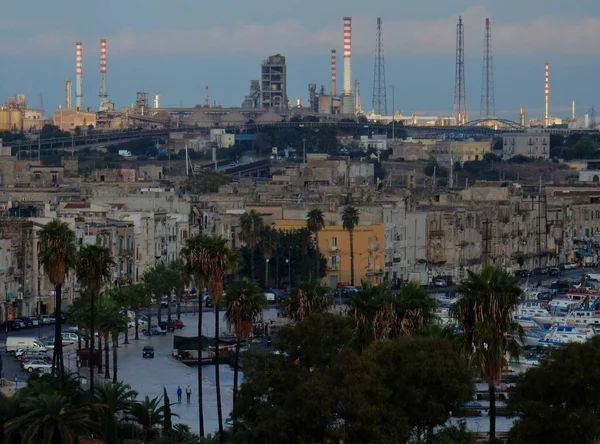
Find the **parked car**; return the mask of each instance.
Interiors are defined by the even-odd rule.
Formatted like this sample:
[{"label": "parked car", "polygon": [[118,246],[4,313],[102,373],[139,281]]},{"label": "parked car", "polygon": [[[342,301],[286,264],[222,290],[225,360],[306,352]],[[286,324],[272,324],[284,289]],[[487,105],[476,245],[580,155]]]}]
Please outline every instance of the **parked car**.
[{"label": "parked car", "polygon": [[53,340],[48,340],[50,341],[44,341],[43,344],[46,349],[50,351],[50,350],[54,350],[55,345]]},{"label": "parked car", "polygon": [[154,324],[155,325],[151,325],[150,329],[143,329],[142,333],[148,336],[155,335],[159,335],[161,334],[166,336],[167,330],[163,328],[158,325]]},{"label": "parked car", "polygon": [[24,350],[19,354],[15,354],[15,356],[17,360],[21,361],[28,358],[39,358],[47,356],[45,352],[42,352],[38,350]]},{"label": "parked car", "polygon": [[40,321],[37,316],[32,316],[28,318],[31,321],[32,325],[32,326],[36,327],[40,325]]},{"label": "parked car", "polygon": [[174,325],[170,322],[160,322],[158,325],[160,328],[165,330],[168,332],[173,332],[175,329]]},{"label": "parked car", "polygon": [[578,264],[574,262],[564,263],[564,268],[565,270],[569,270],[578,268]]},{"label": "parked car", "polygon": [[533,274],[536,275],[547,275],[549,272],[549,268],[547,267],[538,267],[533,270]]},{"label": "parked car", "polygon": [[168,300],[168,296],[162,296],[160,302],[162,307],[167,307],[169,302]]},{"label": "parked car", "polygon": [[433,280],[433,285],[436,287],[444,287],[448,286],[448,284],[446,280],[444,279],[438,278]]},{"label": "parked car", "polygon": [[11,321],[8,321],[8,324],[7,329],[10,330],[19,330],[27,328],[25,322],[20,319],[15,319]]},{"label": "parked car", "polygon": [[49,315],[43,315],[41,316],[42,324],[47,325],[53,323],[53,319],[54,321],[55,319],[52,315],[52,317]]},{"label": "parked car", "polygon": [[18,321],[22,322],[25,326],[27,328],[29,328],[33,326],[33,323],[29,318],[25,317],[18,317],[13,320],[14,321]]},{"label": "parked car", "polygon": [[65,345],[70,345],[78,343],[79,339],[78,335],[76,333],[68,332],[63,332],[62,334],[61,332],[62,344]]},{"label": "parked car", "polygon": [[171,323],[176,329],[180,329],[184,328],[184,324],[181,320],[177,319],[175,319],[171,321]]},{"label": "parked car", "polygon": [[549,269],[549,273],[547,273],[551,276],[559,276],[560,272],[560,269],[557,267],[552,267],[550,268]]},{"label": "parked car", "polygon": [[154,347],[150,346],[146,346],[143,348],[142,357],[145,358],[154,358]]},{"label": "parked car", "polygon": [[30,373],[32,373],[35,371],[40,371],[40,369],[51,369],[52,365],[47,363],[45,360],[31,360],[33,361],[28,361],[23,367],[24,370]]}]

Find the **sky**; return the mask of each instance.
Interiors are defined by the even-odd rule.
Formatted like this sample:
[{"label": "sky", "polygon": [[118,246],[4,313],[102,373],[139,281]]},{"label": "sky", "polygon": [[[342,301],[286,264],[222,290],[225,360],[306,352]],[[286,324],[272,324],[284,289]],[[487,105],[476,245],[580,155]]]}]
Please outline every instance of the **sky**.
[{"label": "sky", "polygon": [[252,79],[259,79],[261,61],[277,52],[287,57],[289,99],[300,96],[307,102],[309,82],[330,87],[330,49],[338,50],[338,90],[342,84],[342,17],[352,16],[353,58],[353,80],[359,80],[364,109],[371,109],[377,18],[382,17],[388,110],[392,109],[392,84],[396,85],[393,103],[396,110],[424,115],[450,115],[454,101],[456,21],[462,15],[465,32],[465,72],[469,118],[479,118],[482,81],[485,18],[491,19],[496,116],[517,120],[519,106],[523,105],[530,117],[542,116],[544,103],[544,62],[550,62],[551,114],[568,118],[574,100],[579,118],[595,103],[600,108],[597,74],[600,70],[600,2],[596,0],[422,0],[418,1],[380,0],[238,0],[218,1],[196,0],[106,0],[98,1],[64,0],[30,0],[26,2],[11,2],[10,8],[0,6],[0,99],[25,92],[32,107],[39,107],[41,95],[46,113],[64,103],[64,80],[75,76],[75,41],[83,42],[83,105],[95,109],[99,106],[99,39],[107,38],[108,92],[118,108],[134,103],[136,92],[161,93],[163,106],[191,106],[204,103],[204,87],[209,86],[210,103],[240,107]]}]

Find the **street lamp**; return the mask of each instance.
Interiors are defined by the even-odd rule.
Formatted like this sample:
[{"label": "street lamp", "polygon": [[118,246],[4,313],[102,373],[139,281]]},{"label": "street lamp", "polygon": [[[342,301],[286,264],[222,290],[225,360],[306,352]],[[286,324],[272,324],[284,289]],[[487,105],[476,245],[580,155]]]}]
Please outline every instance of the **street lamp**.
[{"label": "street lamp", "polygon": [[266,262],[265,277],[265,288],[269,288],[268,282],[269,272],[269,266],[270,258],[266,258]]},{"label": "street lamp", "polygon": [[291,262],[289,257],[286,260],[287,265],[288,263],[288,289],[291,289]]}]

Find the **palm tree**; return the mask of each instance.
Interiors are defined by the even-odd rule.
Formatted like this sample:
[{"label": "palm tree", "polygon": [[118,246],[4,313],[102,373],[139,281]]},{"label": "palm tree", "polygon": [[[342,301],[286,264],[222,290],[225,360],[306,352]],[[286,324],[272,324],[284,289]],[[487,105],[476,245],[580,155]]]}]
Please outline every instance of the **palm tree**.
[{"label": "palm tree", "polygon": [[260,245],[262,251],[264,256],[265,262],[265,288],[270,288],[269,283],[269,260],[273,255],[274,251],[277,249],[278,237],[279,233],[276,229],[270,226],[264,226],[261,234]]},{"label": "palm tree", "polygon": [[255,280],[255,271],[254,256],[255,250],[260,241],[264,223],[260,214],[254,210],[250,210],[252,211],[245,213],[240,216],[240,225],[241,231],[239,235],[240,240],[246,243],[246,244],[250,250],[250,258],[251,278]]},{"label": "palm tree", "polygon": [[109,335],[112,339],[113,379],[114,384],[117,380],[118,341],[119,333],[127,329],[127,318],[120,305],[111,299],[103,299],[98,310],[98,315],[100,330],[104,336],[105,348],[105,379],[110,379],[109,352]]},{"label": "palm tree", "polygon": [[95,391],[94,398],[97,403],[105,407],[100,422],[102,428],[101,432],[105,442],[108,444],[117,444],[121,442],[120,429],[120,422],[122,418],[129,414],[138,392],[132,390],[130,386],[121,382],[117,382],[112,384],[99,384]]},{"label": "palm tree", "polygon": [[165,415],[165,408],[162,402],[162,397],[151,398],[145,396],[144,400],[139,402],[134,402],[131,406],[130,411],[131,419],[135,420],[143,429],[144,442],[148,442],[157,434],[154,429],[154,425],[159,425],[163,423]]},{"label": "palm tree", "polygon": [[96,299],[105,283],[110,279],[111,273],[111,269],[114,264],[112,257],[111,252],[108,248],[98,245],[86,245],[80,250],[76,267],[76,271],[79,282],[83,284],[90,294],[90,364],[90,390],[93,395],[94,391],[94,356],[95,322],[96,312],[95,314]]},{"label": "palm tree", "polygon": [[62,325],[60,321],[61,317],[62,287],[70,270],[73,269],[76,263],[77,254],[75,242],[75,234],[69,227],[67,223],[55,219],[44,226],[39,234],[38,247],[38,254],[39,262],[42,267],[45,274],[54,286],[55,294],[55,317],[57,321],[55,324],[55,342],[54,346],[52,371],[64,376],[64,363],[61,330]]},{"label": "palm tree", "polygon": [[[129,306],[133,309],[135,318],[135,326],[134,324],[135,332],[135,340],[139,340],[139,312],[142,307],[148,307],[151,302],[150,292],[149,292],[144,284],[139,283],[125,287],[128,297],[129,302]],[[150,317],[148,320],[150,321]]]},{"label": "palm tree", "polygon": [[77,444],[79,436],[87,436],[97,433],[99,428],[93,417],[102,412],[103,408],[96,404],[74,404],[67,395],[60,393],[42,393],[37,396],[26,400],[24,404],[25,414],[10,420],[5,425],[6,439],[10,442],[15,442],[14,437],[21,436],[20,442],[26,443],[53,444]]},{"label": "palm tree", "polygon": [[[172,283],[176,299],[176,311],[177,319],[181,319],[181,299],[184,289],[189,283],[190,276],[187,272],[185,261],[180,258],[178,258],[169,264],[168,271],[169,269],[169,278]],[[171,320],[171,309],[170,298],[167,308],[167,314],[168,320]]]},{"label": "palm tree", "polygon": [[249,281],[245,278],[240,281],[234,283],[229,287],[224,299],[224,304],[226,307],[226,320],[229,329],[234,329],[236,336],[236,343],[234,369],[233,398],[235,404],[238,384],[239,362],[239,357],[241,340],[246,339],[250,336],[254,321],[259,317],[263,309],[268,305],[265,295],[254,281]]},{"label": "palm tree", "polygon": [[199,432],[202,439],[205,435],[204,430],[203,401],[202,386],[202,355],[203,349],[202,342],[203,309],[202,311],[201,289],[205,288],[208,278],[207,272],[201,259],[204,246],[208,237],[200,234],[186,240],[186,244],[181,253],[182,256],[186,262],[186,273],[191,276],[199,297],[199,310],[197,336],[198,336],[198,372],[197,376],[198,382],[198,386],[197,390],[198,396],[199,424]]},{"label": "palm tree", "polygon": [[359,212],[357,208],[353,206],[347,206],[343,208],[341,216],[342,220],[343,229],[348,231],[349,235],[350,245],[350,260],[351,268],[350,272],[351,278],[351,285],[354,286],[354,254],[353,233],[355,228],[359,223]]},{"label": "palm tree", "polygon": [[202,250],[200,259],[203,269],[206,270],[208,277],[208,289],[214,305],[215,323],[215,376],[217,411],[220,440],[223,435],[223,424],[221,398],[219,362],[220,361],[219,346],[219,307],[223,293],[224,278],[229,269],[235,264],[230,263],[233,256],[229,248],[227,239],[220,236],[214,236],[206,239]]},{"label": "palm tree", "polygon": [[167,295],[167,300],[169,300],[172,289],[172,284],[171,279],[168,278],[169,274],[169,267],[163,262],[159,262],[144,272],[142,278],[143,283],[146,285],[146,288],[151,290],[158,304],[157,317],[158,317],[157,322],[160,323],[162,319],[162,305],[161,300],[162,296]]},{"label": "palm tree", "polygon": [[324,214],[322,210],[318,209],[314,209],[309,211],[306,218],[307,222],[307,228],[315,237],[315,279],[318,279],[320,276],[320,255],[318,239],[319,232],[325,227]]},{"label": "palm tree", "polygon": [[490,443],[495,441],[496,422],[495,385],[500,382],[502,371],[506,364],[506,354],[519,356],[520,348],[515,338],[522,335],[522,330],[513,319],[513,314],[517,309],[522,292],[516,279],[500,268],[487,266],[479,274],[468,270],[468,279],[459,286],[458,292],[464,296],[453,306],[453,313],[463,330],[463,343],[465,351],[469,354],[471,363],[478,375],[488,383],[490,403]]},{"label": "palm tree", "polygon": [[287,317],[297,322],[301,321],[307,317],[312,313],[325,313],[333,304],[333,299],[328,295],[329,289],[323,285],[320,280],[314,280],[300,283],[292,289],[289,296],[284,300],[284,310]]}]

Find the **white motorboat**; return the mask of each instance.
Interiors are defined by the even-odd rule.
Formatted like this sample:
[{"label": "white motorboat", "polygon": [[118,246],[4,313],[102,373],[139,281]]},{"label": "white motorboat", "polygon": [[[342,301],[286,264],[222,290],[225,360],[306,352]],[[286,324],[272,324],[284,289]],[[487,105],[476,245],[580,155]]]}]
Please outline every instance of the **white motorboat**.
[{"label": "white motorboat", "polygon": [[539,345],[550,345],[548,346],[565,345],[571,343],[584,343],[590,340],[596,334],[596,330],[591,326],[583,326],[560,324],[556,324],[551,327],[545,337],[539,341]]}]

